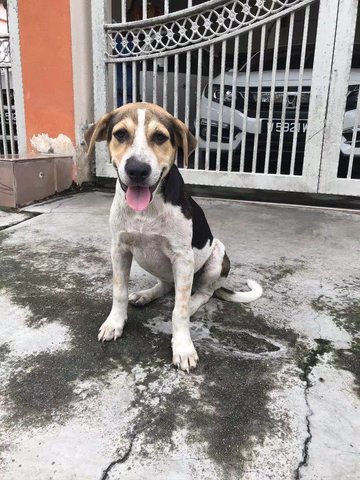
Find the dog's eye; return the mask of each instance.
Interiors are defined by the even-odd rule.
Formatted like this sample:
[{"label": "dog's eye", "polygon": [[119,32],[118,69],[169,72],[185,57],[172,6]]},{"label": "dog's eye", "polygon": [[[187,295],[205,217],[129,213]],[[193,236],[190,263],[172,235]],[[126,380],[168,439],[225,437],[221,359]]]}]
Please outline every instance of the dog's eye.
[{"label": "dog's eye", "polygon": [[113,133],[113,136],[121,143],[126,141],[129,137],[129,133],[124,129],[120,129]]},{"label": "dog's eye", "polygon": [[160,145],[164,143],[168,140],[168,137],[162,133],[158,132],[155,132],[152,138],[153,142],[157,144],[158,145]]}]

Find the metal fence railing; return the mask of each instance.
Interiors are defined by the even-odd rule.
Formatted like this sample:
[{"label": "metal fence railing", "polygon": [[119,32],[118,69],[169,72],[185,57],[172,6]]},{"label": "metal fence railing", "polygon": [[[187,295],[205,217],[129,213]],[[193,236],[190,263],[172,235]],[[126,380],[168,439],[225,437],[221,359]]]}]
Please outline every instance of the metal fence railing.
[{"label": "metal fence railing", "polygon": [[9,155],[18,153],[18,148],[16,122],[16,116],[15,111],[13,86],[10,54],[9,37],[0,37],[0,155]]}]

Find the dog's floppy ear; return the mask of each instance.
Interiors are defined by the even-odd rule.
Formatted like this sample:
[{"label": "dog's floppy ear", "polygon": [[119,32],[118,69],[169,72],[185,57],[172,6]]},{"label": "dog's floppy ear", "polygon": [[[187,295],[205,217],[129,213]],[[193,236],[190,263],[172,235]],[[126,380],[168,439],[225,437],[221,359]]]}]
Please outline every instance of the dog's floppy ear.
[{"label": "dog's floppy ear", "polygon": [[197,144],[196,138],[194,136],[189,130],[187,126],[181,121],[175,118],[175,130],[176,140],[177,146],[182,148],[183,152],[183,156],[184,164],[187,168],[188,164],[188,158],[195,149]]},{"label": "dog's floppy ear", "polygon": [[107,129],[109,121],[112,117],[112,113],[108,113],[104,115],[94,124],[86,131],[84,136],[86,144],[88,148],[88,156],[92,152],[96,141],[102,141],[106,140],[107,136]]}]

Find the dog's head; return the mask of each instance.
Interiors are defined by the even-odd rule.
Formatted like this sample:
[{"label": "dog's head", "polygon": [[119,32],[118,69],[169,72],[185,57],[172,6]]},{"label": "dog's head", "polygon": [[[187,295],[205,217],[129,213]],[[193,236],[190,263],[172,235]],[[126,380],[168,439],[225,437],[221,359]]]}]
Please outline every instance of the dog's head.
[{"label": "dog's head", "polygon": [[193,152],[196,146],[196,140],[184,123],[176,119],[162,108],[156,105],[147,103],[132,103],[119,108],[105,115],[86,132],[85,139],[88,145],[89,154],[93,149],[96,141],[107,141],[112,162],[118,173],[120,184],[125,193],[128,204],[135,210],[140,211],[145,209],[152,199],[152,195],[161,179],[166,176],[174,162],[178,147],[182,148],[185,166],[187,164],[189,155]]}]

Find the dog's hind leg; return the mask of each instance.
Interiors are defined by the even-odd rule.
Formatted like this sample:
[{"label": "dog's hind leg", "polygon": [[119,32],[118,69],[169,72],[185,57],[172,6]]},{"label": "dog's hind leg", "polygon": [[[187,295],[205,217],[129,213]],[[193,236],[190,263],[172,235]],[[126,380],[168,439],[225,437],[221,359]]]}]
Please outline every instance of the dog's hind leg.
[{"label": "dog's hind leg", "polygon": [[132,305],[137,306],[143,306],[160,297],[170,292],[173,287],[171,284],[158,280],[158,283],[154,287],[134,293],[129,294],[129,301]]},{"label": "dog's hind leg", "polygon": [[190,316],[194,315],[199,308],[206,303],[213,296],[214,292],[222,286],[230,270],[230,261],[225,251],[225,247],[219,240],[215,239],[215,244],[212,252],[205,264],[199,277],[196,282],[196,292],[192,295],[189,308]]}]

